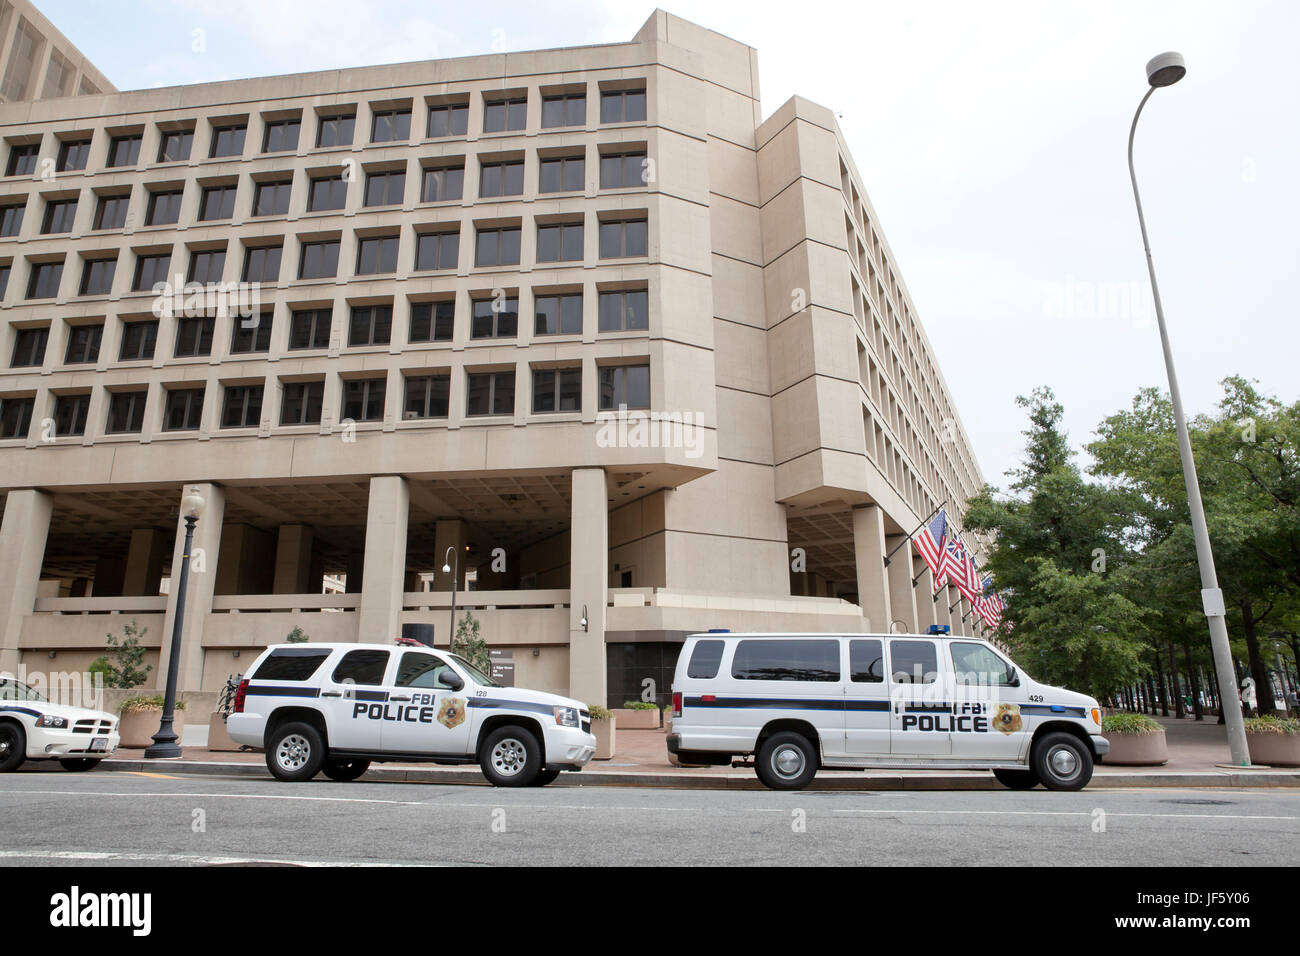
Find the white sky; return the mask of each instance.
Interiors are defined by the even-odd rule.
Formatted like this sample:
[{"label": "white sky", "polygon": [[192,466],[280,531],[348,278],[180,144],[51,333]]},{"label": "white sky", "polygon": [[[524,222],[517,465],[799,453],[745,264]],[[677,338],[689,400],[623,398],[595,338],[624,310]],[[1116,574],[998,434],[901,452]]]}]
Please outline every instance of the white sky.
[{"label": "white sky", "polygon": [[[1186,403],[1191,411],[1210,409],[1225,375],[1243,373],[1288,402],[1297,400],[1295,283],[1300,249],[1293,226],[1300,211],[1300,85],[1295,64],[1300,4],[1157,2],[754,2],[676,0],[664,8],[758,48],[764,116],[796,93],[835,109],[988,480],[998,483],[1018,457],[1024,420],[1012,399],[1041,383],[1057,390],[1073,441],[1083,443],[1103,417],[1128,404],[1139,386],[1166,385],[1124,155],[1129,124],[1145,86],[1145,60],[1170,48],[1187,56],[1188,77],[1151,99],[1139,130],[1136,158],[1159,277]],[[119,0],[36,0],[42,11],[122,89],[443,57],[629,40],[654,7],[625,0],[457,4],[409,0]],[[195,30],[203,30],[204,52],[193,52]]]}]

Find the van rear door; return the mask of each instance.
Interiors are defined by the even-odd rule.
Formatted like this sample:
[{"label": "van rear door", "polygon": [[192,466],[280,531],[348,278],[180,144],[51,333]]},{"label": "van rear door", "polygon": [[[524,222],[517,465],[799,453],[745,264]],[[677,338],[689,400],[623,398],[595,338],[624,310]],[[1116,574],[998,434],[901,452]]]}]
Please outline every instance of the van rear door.
[{"label": "van rear door", "polygon": [[951,701],[944,696],[944,684],[938,642],[931,639],[892,638],[887,641],[889,650],[889,689],[891,708],[890,753],[896,755],[909,755],[930,757],[951,755],[951,743],[948,729],[951,716]]},{"label": "van rear door", "polygon": [[886,755],[890,753],[891,709],[884,659],[884,640],[874,637],[855,637],[844,640],[847,668],[845,685],[845,701],[844,714],[846,751],[851,754],[865,754]]}]

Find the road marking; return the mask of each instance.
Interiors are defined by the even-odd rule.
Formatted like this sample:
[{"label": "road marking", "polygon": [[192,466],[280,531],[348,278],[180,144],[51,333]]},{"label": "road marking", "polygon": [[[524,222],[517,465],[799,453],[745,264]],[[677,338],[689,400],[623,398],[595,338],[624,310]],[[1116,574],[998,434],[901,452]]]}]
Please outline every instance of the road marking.
[{"label": "road marking", "polygon": [[[831,808],[834,813],[881,815],[911,814],[952,815],[994,815],[1037,816],[1070,816],[1091,817],[1095,810],[1063,811],[1027,810],[911,809],[865,809],[847,809]],[[1122,811],[1110,811],[1101,806],[1107,817],[1126,817],[1176,819],[1220,819],[1278,821],[1300,821],[1300,816],[1286,816],[1226,814],[1176,813],[1146,813]]]},{"label": "road marking", "polygon": [[463,865],[457,864],[387,862],[344,860],[297,860],[263,857],[237,857],[158,853],[95,851],[33,851],[0,851],[0,859],[33,859],[87,862],[134,862],[191,863],[210,866],[232,865],[268,864],[308,867],[364,867],[373,866],[398,867],[431,865],[436,866]]},{"label": "road marking", "polygon": [[141,777],[160,779],[180,779],[178,776],[165,774],[139,771],[124,771],[129,775]]}]

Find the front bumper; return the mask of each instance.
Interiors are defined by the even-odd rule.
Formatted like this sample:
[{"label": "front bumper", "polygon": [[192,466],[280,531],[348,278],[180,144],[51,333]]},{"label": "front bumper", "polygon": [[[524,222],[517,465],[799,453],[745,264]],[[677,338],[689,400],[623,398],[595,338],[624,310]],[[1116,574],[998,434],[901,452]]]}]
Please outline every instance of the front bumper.
[{"label": "front bumper", "polygon": [[1102,735],[1090,735],[1090,740],[1096,757],[1099,761],[1110,751],[1110,741]]},{"label": "front bumper", "polygon": [[577,728],[557,726],[547,728],[545,733],[546,763],[547,767],[564,767],[581,768],[593,759],[596,748],[596,739],[594,735]]},{"label": "front bumper", "polygon": [[[27,748],[27,756],[32,759],[71,757],[89,757],[100,758],[110,756],[120,746],[120,734],[115,730],[101,734],[75,733],[70,730],[50,728],[37,728],[28,733]],[[106,739],[102,749],[93,749],[95,739]]]}]

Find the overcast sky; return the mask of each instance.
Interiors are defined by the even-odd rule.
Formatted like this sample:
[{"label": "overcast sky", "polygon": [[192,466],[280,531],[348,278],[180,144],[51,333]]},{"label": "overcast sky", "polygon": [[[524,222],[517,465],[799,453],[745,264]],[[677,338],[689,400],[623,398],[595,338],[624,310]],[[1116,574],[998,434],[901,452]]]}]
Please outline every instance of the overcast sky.
[{"label": "overcast sky", "polygon": [[[1290,403],[1296,399],[1298,217],[1300,213],[1300,87],[1294,63],[1300,4],[1157,2],[755,2],[676,0],[664,8],[758,48],[764,117],[796,93],[835,110],[987,478],[998,485],[1018,457],[1024,420],[1013,400],[1039,383],[1050,385],[1065,405],[1072,441],[1081,445],[1103,417],[1128,404],[1139,386],[1166,383],[1125,160],[1129,123],[1146,86],[1143,65],[1154,54],[1176,48],[1188,59],[1187,79],[1152,97],[1139,130],[1136,161],[1184,396],[1191,412],[1212,407],[1223,376],[1240,372]],[[406,0],[120,0],[36,0],[42,11],[122,89],[476,54],[629,40],[655,7],[627,0],[453,3]],[[202,30],[203,52],[194,52],[196,30]]]}]

